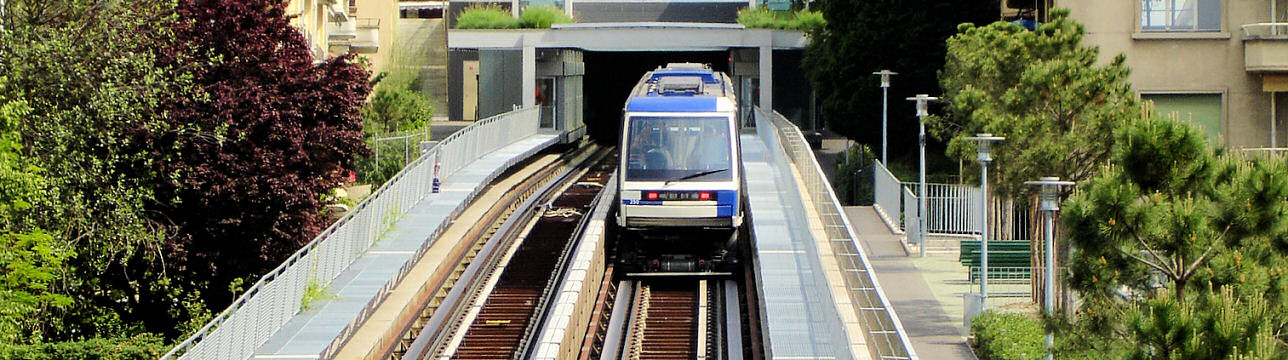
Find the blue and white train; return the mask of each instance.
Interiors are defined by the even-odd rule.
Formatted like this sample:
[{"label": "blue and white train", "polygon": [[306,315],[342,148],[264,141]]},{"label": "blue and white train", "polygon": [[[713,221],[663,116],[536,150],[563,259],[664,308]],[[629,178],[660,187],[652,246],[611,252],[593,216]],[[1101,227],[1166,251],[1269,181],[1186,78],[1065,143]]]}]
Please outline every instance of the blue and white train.
[{"label": "blue and white train", "polygon": [[743,223],[743,180],[740,155],[737,102],[729,76],[699,64],[682,63],[667,65],[645,74],[633,90],[624,107],[618,185],[620,200],[617,222],[623,232],[619,241],[618,262],[641,266],[643,270],[682,272],[711,270],[720,265],[736,263],[738,229]]}]

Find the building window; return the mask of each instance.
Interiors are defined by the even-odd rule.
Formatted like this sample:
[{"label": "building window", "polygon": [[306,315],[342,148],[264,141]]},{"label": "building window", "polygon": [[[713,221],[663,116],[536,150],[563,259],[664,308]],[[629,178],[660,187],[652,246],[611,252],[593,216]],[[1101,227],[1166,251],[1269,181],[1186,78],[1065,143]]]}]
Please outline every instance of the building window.
[{"label": "building window", "polygon": [[1223,0],[1141,0],[1141,30],[1153,32],[1213,32],[1222,30],[1222,11],[1221,4]]},{"label": "building window", "polygon": [[1192,124],[1208,137],[1209,145],[1218,146],[1222,143],[1223,124],[1222,109],[1222,94],[1142,94],[1140,99],[1153,102],[1155,116],[1171,120]]}]

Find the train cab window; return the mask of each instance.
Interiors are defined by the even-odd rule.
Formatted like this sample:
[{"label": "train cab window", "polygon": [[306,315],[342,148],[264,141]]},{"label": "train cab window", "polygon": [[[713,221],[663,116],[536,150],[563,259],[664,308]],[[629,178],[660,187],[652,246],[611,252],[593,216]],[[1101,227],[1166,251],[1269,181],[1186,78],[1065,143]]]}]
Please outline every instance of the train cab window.
[{"label": "train cab window", "polygon": [[635,117],[630,119],[628,136],[626,180],[645,181],[685,180],[704,181],[727,181],[732,179],[731,169],[732,163],[731,158],[732,148],[730,144],[729,119],[718,117],[689,118],[683,117]]}]

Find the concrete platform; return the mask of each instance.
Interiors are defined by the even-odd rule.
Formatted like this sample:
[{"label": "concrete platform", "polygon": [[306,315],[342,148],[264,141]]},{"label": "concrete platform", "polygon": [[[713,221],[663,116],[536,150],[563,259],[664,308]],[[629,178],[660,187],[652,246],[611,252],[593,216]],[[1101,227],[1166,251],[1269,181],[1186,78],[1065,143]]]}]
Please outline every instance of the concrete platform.
[{"label": "concrete platform", "polygon": [[[757,249],[756,254],[762,299],[762,317],[767,333],[764,337],[770,348],[767,357],[790,359],[838,359],[867,358],[869,353],[852,351],[846,328],[830,290],[806,213],[805,205],[801,200],[789,168],[777,168],[768,147],[757,135],[745,134],[741,137],[743,163],[746,174],[756,174],[747,178],[747,191]],[[787,161],[779,161],[779,165],[786,166]]]},{"label": "concrete platform", "polygon": [[376,245],[339,275],[328,287],[328,296],[315,302],[310,310],[298,313],[257,350],[252,359],[313,359],[318,357],[360,313],[363,309],[412,257],[416,249],[428,245],[430,235],[449,220],[451,214],[486,186],[488,181],[503,171],[515,158],[525,158],[557,141],[554,135],[539,134],[524,139],[485,155],[443,181],[440,193],[427,195],[401,217],[388,232],[382,234]]}]

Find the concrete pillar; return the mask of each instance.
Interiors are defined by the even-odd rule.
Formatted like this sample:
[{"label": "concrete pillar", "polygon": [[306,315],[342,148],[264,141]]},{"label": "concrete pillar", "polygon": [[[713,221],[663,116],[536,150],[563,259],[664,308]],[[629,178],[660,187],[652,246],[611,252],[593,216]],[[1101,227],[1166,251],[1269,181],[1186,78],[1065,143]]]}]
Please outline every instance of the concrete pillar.
[{"label": "concrete pillar", "polygon": [[536,105],[535,101],[536,81],[536,49],[532,46],[524,46],[522,49],[522,85],[521,89],[522,99],[522,105],[526,107]]},{"label": "concrete pillar", "polygon": [[772,94],[773,84],[772,76],[773,64],[773,50],[771,45],[763,45],[759,47],[759,62],[758,66],[760,83],[759,94],[759,106],[769,112],[773,110]]}]

